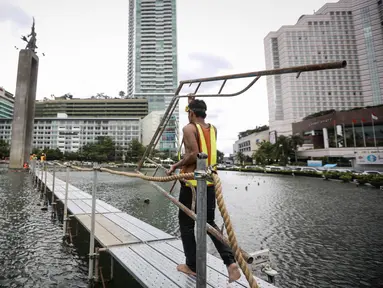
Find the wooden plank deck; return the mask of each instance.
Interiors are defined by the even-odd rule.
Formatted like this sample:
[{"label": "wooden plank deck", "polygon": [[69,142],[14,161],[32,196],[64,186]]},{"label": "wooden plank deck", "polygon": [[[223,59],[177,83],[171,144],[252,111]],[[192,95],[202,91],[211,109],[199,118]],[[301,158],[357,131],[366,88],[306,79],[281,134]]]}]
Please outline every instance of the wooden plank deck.
[{"label": "wooden plank deck", "polygon": [[[108,252],[144,287],[157,288],[163,287],[188,288],[196,287],[196,278],[177,271],[175,267],[185,261],[182,242],[171,235],[116,208],[101,200],[96,199],[96,208],[95,238],[102,246],[107,248]],[[92,196],[69,183],[68,188],[68,199],[67,203],[69,212],[90,232],[91,222],[91,208]],[[234,287],[238,288],[249,287],[244,275],[237,281],[228,285],[228,278],[226,268],[222,261],[213,255],[207,254],[207,287],[211,288],[220,287]],[[54,195],[64,203],[66,182],[56,177]],[[276,286],[256,277],[255,278],[260,288],[272,288]],[[53,175],[47,172],[47,188],[52,191]],[[41,180],[41,171],[35,175]]]}]

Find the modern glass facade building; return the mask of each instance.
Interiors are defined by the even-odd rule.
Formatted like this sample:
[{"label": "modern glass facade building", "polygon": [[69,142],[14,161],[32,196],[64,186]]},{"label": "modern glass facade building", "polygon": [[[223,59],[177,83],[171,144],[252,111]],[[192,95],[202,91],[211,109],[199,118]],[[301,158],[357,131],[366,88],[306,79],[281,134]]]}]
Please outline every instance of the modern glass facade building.
[{"label": "modern glass facade building", "polygon": [[275,131],[279,134],[291,134],[292,130],[291,124],[300,120],[306,116],[319,111],[333,109],[340,110],[363,106],[383,104],[382,90],[383,86],[383,17],[381,0],[341,0],[336,3],[327,3],[313,15],[302,15],[295,25],[281,27],[278,31],[269,33],[264,40],[266,64],[266,68],[270,69],[346,60],[348,64],[346,68],[328,71],[322,71],[303,73],[296,80],[296,75],[288,74],[267,77],[267,82],[270,130]]},{"label": "modern glass facade building", "polygon": [[[177,73],[177,42],[176,19],[176,0],[138,0],[130,2],[129,16],[135,15],[135,30],[131,29],[131,20],[129,20],[129,39],[135,39],[134,47],[130,41],[129,45],[128,74],[128,96],[132,90],[131,86],[134,85],[134,98],[147,98],[149,113],[153,111],[164,111],[168,106],[173,96],[178,84]],[[169,149],[176,151],[178,146],[178,141],[173,143]],[[176,121],[178,121],[179,115],[178,106],[174,113]],[[178,139],[178,129],[173,136],[174,139]],[[135,37],[132,37],[132,33],[135,33]],[[135,13],[132,12],[134,7]],[[135,50],[133,54],[133,46]]]},{"label": "modern glass facade building", "polygon": [[14,104],[14,99],[13,95],[4,89],[5,88],[0,87],[0,118],[12,118],[13,114]]}]

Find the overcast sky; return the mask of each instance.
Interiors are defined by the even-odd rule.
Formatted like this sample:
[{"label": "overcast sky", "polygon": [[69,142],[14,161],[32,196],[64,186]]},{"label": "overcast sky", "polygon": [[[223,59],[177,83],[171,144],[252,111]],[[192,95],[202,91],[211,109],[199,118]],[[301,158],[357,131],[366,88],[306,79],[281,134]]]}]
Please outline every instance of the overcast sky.
[{"label": "overcast sky", "polygon": [[[18,52],[15,48],[26,46],[19,36],[29,33],[33,15],[36,20],[37,44],[40,57],[37,98],[42,99],[52,94],[59,96],[69,92],[75,96],[83,98],[102,92],[117,97],[120,90],[126,91],[127,73],[128,29],[128,0],[68,0],[64,1],[52,0],[0,0],[0,86],[13,93],[15,92]],[[294,25],[302,14],[311,14],[327,2],[338,2],[333,0],[270,0],[266,1],[244,0],[177,0],[178,67],[179,81],[188,78],[204,77],[261,70],[265,69],[263,38],[271,31],[277,30],[283,25]],[[243,95],[233,98],[207,100],[208,108],[208,120],[218,128],[218,148],[227,154],[232,152],[232,146],[239,132],[260,125],[268,124],[267,92],[265,78],[261,78],[254,87]],[[180,125],[185,126],[187,119],[184,109],[186,99],[180,102]],[[223,92],[233,92],[247,82],[239,81],[229,85]],[[46,53],[44,58],[40,52]]]}]

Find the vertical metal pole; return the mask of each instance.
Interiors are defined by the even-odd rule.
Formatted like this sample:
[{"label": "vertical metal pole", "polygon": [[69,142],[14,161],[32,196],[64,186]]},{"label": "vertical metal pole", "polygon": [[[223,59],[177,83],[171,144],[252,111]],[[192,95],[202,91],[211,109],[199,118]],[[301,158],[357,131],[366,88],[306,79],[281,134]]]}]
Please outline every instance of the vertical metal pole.
[{"label": "vertical metal pole", "polygon": [[32,163],[32,175],[33,183],[33,187],[35,186],[35,182],[36,178],[35,180],[36,174],[36,170],[35,172],[36,166],[36,162],[33,158]]},{"label": "vertical metal pole", "polygon": [[195,177],[197,181],[197,237],[196,258],[197,284],[196,288],[206,288],[206,255],[207,251],[206,244],[206,232],[207,210],[207,195],[206,170],[206,160],[208,156],[204,153],[199,153],[197,160],[197,167],[195,173]]},{"label": "vertical metal pole", "polygon": [[374,140],[374,146],[377,147],[376,138],[375,128],[374,123],[374,119],[372,118],[371,117],[372,121],[373,134]]},{"label": "vertical metal pole", "polygon": [[52,179],[52,191],[51,189],[52,194],[51,201],[51,205],[53,205],[54,201],[55,184],[55,178],[56,168],[56,164],[57,163],[53,162],[53,166]]},{"label": "vertical metal pole", "polygon": [[44,162],[45,181],[44,188],[44,206],[47,206],[47,201],[48,203],[47,196],[47,164],[48,163]]},{"label": "vertical metal pole", "polygon": [[57,207],[55,201],[54,195],[55,189],[55,178],[56,168],[56,164],[57,163],[53,162],[52,183],[52,187],[51,192],[52,193],[51,200],[51,213],[52,217],[56,217],[56,211]]},{"label": "vertical metal pole", "polygon": [[109,256],[111,257],[110,272],[110,279],[112,280],[114,276],[114,270],[113,272],[114,268],[114,261],[113,256]]},{"label": "vertical metal pole", "polygon": [[366,143],[365,134],[363,120],[361,120],[361,124],[363,137],[364,147],[366,147]]},{"label": "vertical metal pole", "polygon": [[66,184],[65,191],[64,208],[63,225],[63,235],[64,239],[67,234],[67,205],[68,197],[69,179],[69,172],[70,168],[68,164],[67,166],[66,171]]},{"label": "vertical metal pole", "polygon": [[90,238],[89,257],[89,270],[88,279],[92,280],[93,278],[93,268],[95,256],[94,249],[94,243],[95,223],[95,218],[96,202],[97,182],[97,174],[98,166],[97,168],[95,164],[93,168],[94,170],[93,184],[92,197],[92,203],[91,224]]},{"label": "vertical metal pole", "polygon": [[347,138],[345,125],[343,122],[343,134],[344,144],[346,148],[347,146]]},{"label": "vertical metal pole", "polygon": [[41,168],[41,174],[39,187],[39,191],[42,190],[43,178],[44,167],[44,163],[42,163]]},{"label": "vertical metal pole", "polygon": [[36,159],[35,162],[35,167],[36,165],[35,170],[35,187],[37,187],[38,183],[38,164]]}]

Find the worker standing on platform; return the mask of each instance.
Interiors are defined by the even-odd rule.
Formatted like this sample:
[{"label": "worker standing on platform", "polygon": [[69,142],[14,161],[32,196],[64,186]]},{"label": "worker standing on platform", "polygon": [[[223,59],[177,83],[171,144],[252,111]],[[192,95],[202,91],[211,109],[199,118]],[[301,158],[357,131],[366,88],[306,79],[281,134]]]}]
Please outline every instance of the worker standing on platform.
[{"label": "worker standing on platform", "polygon": [[[212,125],[205,122],[207,106],[203,100],[196,100],[194,96],[189,96],[187,109],[189,122],[183,129],[183,142],[185,146],[185,154],[182,160],[171,166],[167,173],[170,175],[177,169],[182,168],[181,173],[195,172],[196,167],[197,157],[198,153],[203,152],[208,155],[208,166],[216,164],[217,156],[216,142],[217,132],[216,128]],[[177,270],[187,274],[196,275],[196,243],[194,231],[195,221],[181,210],[179,210],[179,222],[183,246],[186,259],[186,264],[181,264],[177,266]],[[228,269],[229,281],[231,282],[239,279],[241,275],[230,247],[222,243],[209,233],[210,236],[215,246]],[[207,181],[207,223],[219,231],[219,229],[214,221],[215,215],[216,200],[215,195],[215,188],[213,183]],[[180,190],[179,201],[188,208],[191,209],[192,203],[192,191],[189,185],[197,186],[197,180],[190,180],[186,184],[182,180]]]}]

